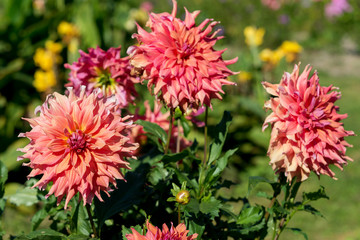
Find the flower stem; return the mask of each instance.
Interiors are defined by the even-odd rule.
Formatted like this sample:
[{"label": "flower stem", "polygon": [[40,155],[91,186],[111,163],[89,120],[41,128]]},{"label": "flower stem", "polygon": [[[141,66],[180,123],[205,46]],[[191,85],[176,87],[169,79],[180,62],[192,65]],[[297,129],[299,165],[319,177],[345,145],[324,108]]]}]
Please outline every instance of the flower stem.
[{"label": "flower stem", "polygon": [[171,136],[173,124],[173,121],[174,109],[172,108],[171,107],[170,112],[169,128],[168,133],[167,140],[164,152],[166,155],[168,152]]},{"label": "flower stem", "polygon": [[181,122],[180,119],[181,118],[177,119],[178,132],[176,146],[176,153],[179,153],[180,151],[180,143],[181,135],[180,137],[181,132],[180,130],[180,126]]},{"label": "flower stem", "polygon": [[98,236],[95,225],[93,219],[91,212],[91,206],[88,204],[86,204],[86,209],[89,217],[90,223],[92,227],[93,233],[95,238],[98,238]]},{"label": "flower stem", "polygon": [[178,209],[178,224],[182,223],[181,222],[181,212],[180,207],[181,207],[179,204]]},{"label": "flower stem", "polygon": [[204,136],[204,153],[203,166],[206,167],[207,159],[207,140],[208,124],[208,106],[206,106],[205,113],[205,119]]}]

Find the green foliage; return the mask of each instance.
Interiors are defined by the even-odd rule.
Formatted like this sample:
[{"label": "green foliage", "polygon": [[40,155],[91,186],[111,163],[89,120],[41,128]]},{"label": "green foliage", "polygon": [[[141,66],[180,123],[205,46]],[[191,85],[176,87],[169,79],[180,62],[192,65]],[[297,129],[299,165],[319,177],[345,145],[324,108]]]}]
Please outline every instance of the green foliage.
[{"label": "green foliage", "polygon": [[[148,135],[147,136],[157,145],[159,150],[162,151],[164,150],[164,144],[166,143],[167,135],[165,131],[158,125],[157,124],[142,120],[137,120],[136,123],[144,127],[144,131],[148,133]],[[158,141],[160,140],[161,142]]]}]

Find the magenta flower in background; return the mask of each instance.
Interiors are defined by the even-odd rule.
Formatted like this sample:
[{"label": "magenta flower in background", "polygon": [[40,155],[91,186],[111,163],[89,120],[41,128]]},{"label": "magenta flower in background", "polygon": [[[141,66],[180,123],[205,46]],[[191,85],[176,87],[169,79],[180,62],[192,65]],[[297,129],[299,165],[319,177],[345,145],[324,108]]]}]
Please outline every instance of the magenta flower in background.
[{"label": "magenta flower in background", "polygon": [[292,74],[285,72],[282,78],[280,84],[273,84],[266,82],[262,83],[267,92],[274,97],[265,103],[265,108],[273,111],[265,120],[263,127],[264,131],[270,123],[272,128],[271,137],[268,153],[272,167],[277,172],[284,172],[290,182],[295,176],[298,181],[303,181],[308,178],[311,171],[319,175],[324,174],[334,178],[335,173],[330,170],[329,166],[333,164],[341,169],[351,158],[345,156],[346,147],[352,146],[344,140],[344,137],[354,135],[354,132],[344,130],[343,124],[339,121],[346,118],[348,114],[338,114],[339,107],[335,105],[335,101],[339,99],[341,95],[336,91],[332,91],[338,88],[330,86],[326,87],[319,86],[319,79],[316,71],[309,79],[311,67],[307,66],[300,76],[299,74],[299,66],[295,65]]},{"label": "magenta flower in background", "polygon": [[23,165],[33,168],[28,178],[42,175],[41,179],[33,186],[44,190],[49,182],[53,183],[47,195],[55,194],[58,204],[66,194],[65,209],[73,195],[79,192],[85,204],[91,204],[95,195],[102,202],[100,192],[103,191],[108,194],[111,189],[110,183],[116,187],[116,179],[124,179],[121,168],[129,169],[129,164],[124,157],[132,157],[132,153],[137,149],[138,145],[131,142],[128,136],[133,126],[129,116],[122,118],[117,110],[118,105],[114,97],[110,98],[100,99],[96,90],[87,97],[84,86],[77,97],[75,91],[69,88],[69,97],[55,93],[48,96],[45,102],[38,110],[40,116],[28,119],[24,118],[32,127],[31,131],[18,135],[30,139],[30,143],[19,151],[26,153],[18,159],[21,160],[27,158],[31,161]]},{"label": "magenta flower in background", "polygon": [[276,10],[280,9],[281,5],[280,1],[278,0],[262,0],[262,4],[267,7],[271,9],[272,10]]},{"label": "magenta flower in background", "polygon": [[143,79],[148,80],[148,89],[170,108],[180,107],[185,112],[188,107],[196,109],[205,104],[211,107],[211,99],[215,98],[222,99],[220,93],[224,93],[222,89],[222,85],[231,85],[235,84],[227,80],[227,77],[236,73],[228,69],[227,66],[236,62],[237,58],[227,61],[222,60],[222,53],[226,50],[216,51],[212,48],[217,41],[223,37],[216,37],[219,30],[212,33],[213,27],[219,23],[208,19],[204,20],[199,26],[195,26],[195,18],[199,15],[200,11],[196,11],[191,13],[185,8],[186,13],[184,21],[176,18],[177,6],[177,2],[173,0],[173,10],[171,14],[165,12],[159,14],[151,13],[148,20],[147,25],[151,30],[151,32],[147,32],[138,25],[138,33],[133,35],[141,45],[128,48],[128,53],[130,56],[130,62]]},{"label": "magenta flower in background", "polygon": [[351,12],[352,10],[351,6],[350,5],[347,1],[348,0],[332,0],[330,3],[326,4],[325,9],[325,14],[328,18],[332,18],[338,16],[339,16],[346,12]]},{"label": "magenta flower in background", "polygon": [[130,75],[131,69],[128,57],[121,58],[120,55],[121,47],[108,49],[106,52],[98,47],[94,49],[90,48],[88,54],[80,50],[80,57],[76,63],[75,61],[72,65],[68,64],[64,66],[72,71],[69,74],[69,83],[65,85],[68,86],[73,87],[76,94],[79,96],[82,84],[86,86],[86,93],[89,94],[95,89],[101,89],[102,93],[98,97],[115,95],[117,99],[120,108],[126,107],[129,103],[132,104],[137,94],[133,84],[138,82],[135,78]]}]

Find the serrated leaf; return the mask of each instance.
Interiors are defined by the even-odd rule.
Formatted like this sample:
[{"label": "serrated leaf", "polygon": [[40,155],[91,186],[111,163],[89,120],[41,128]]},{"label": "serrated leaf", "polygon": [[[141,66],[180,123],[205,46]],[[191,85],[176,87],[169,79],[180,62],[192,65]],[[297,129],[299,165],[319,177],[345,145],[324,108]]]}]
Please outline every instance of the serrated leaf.
[{"label": "serrated leaf", "polygon": [[72,222],[72,232],[75,233],[89,236],[92,232],[92,231],[85,208],[81,203],[77,203],[76,207],[71,218]]},{"label": "serrated leaf", "polygon": [[205,227],[204,225],[196,223],[194,220],[189,220],[186,225],[188,226],[189,234],[187,235],[191,235],[197,233],[195,234],[199,234],[198,235],[197,239],[201,239],[203,232],[204,234]]},{"label": "serrated leaf", "polygon": [[219,212],[221,207],[222,206],[221,201],[218,200],[213,197],[210,198],[205,200],[202,200],[199,207],[199,208],[201,212],[205,214],[209,214],[211,219],[212,219],[215,217],[219,216]]},{"label": "serrated leaf", "polygon": [[37,197],[37,191],[36,189],[28,188],[18,190],[14,195],[9,196],[8,200],[9,198],[10,203],[12,203],[18,206],[21,205],[30,206],[39,202],[39,201]]},{"label": "serrated leaf", "polygon": [[313,201],[323,198],[328,199],[330,198],[326,195],[325,190],[323,186],[320,186],[319,190],[315,192],[303,193],[303,197],[304,201]]},{"label": "serrated leaf", "polygon": [[210,132],[214,139],[210,146],[208,165],[210,165],[217,159],[218,159],[222,151],[223,146],[225,142],[228,129],[232,120],[232,118],[229,112],[225,111],[223,115],[222,119],[219,124],[215,126],[215,129],[209,129]]},{"label": "serrated leaf", "polygon": [[324,218],[324,217],[323,213],[322,215],[320,211],[311,206],[311,205],[308,204],[303,206],[303,211],[309,212],[310,213],[316,216],[320,216],[320,217]]},{"label": "serrated leaf", "polygon": [[200,209],[200,205],[197,199],[191,198],[189,202],[185,207],[185,211],[187,211],[191,213],[194,213],[196,215],[199,213]]},{"label": "serrated leaf", "polygon": [[66,239],[67,240],[88,240],[92,239],[92,240],[95,238],[90,238],[89,235],[77,234],[73,234],[69,235]]},{"label": "serrated leaf", "polygon": [[262,219],[264,212],[262,208],[258,206],[250,206],[249,204],[245,204],[242,210],[241,211],[239,216],[237,220],[237,224],[243,225],[247,226],[254,225],[260,221]]},{"label": "serrated leaf", "polygon": [[32,231],[36,230],[44,219],[48,216],[48,212],[43,208],[41,209],[35,213],[31,220],[32,227]]},{"label": "serrated leaf", "polygon": [[154,123],[147,121],[141,120],[137,120],[135,123],[139,125],[143,126],[144,131],[151,134],[157,138],[160,139],[163,144],[165,144],[167,140],[167,134],[164,129],[163,129],[158,125]]},{"label": "serrated leaf", "polygon": [[190,180],[185,174],[181,172],[177,169],[174,169],[175,172],[178,178],[179,182],[181,182],[181,183],[185,181],[187,182],[188,186],[197,191],[199,190],[199,186],[197,181],[194,179]]},{"label": "serrated leaf", "polygon": [[168,177],[169,172],[168,170],[159,164],[159,165],[153,168],[151,168],[149,173],[148,178],[149,182],[153,185],[157,185],[159,182],[160,181],[166,178],[167,175]]},{"label": "serrated leaf", "polygon": [[308,240],[308,238],[307,234],[302,231],[301,229],[297,228],[286,228],[286,230],[289,230],[296,234],[299,234],[303,236],[305,240]]}]

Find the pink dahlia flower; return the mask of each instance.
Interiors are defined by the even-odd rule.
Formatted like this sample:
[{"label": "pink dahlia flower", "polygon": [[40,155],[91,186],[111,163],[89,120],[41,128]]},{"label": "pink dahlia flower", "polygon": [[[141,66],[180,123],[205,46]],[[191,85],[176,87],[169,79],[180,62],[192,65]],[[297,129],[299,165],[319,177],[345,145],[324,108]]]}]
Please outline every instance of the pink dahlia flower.
[{"label": "pink dahlia flower", "polygon": [[275,97],[273,97],[265,103],[265,108],[273,111],[265,120],[263,127],[264,131],[269,123],[272,127],[271,138],[268,152],[271,162],[272,168],[278,172],[284,172],[290,182],[295,176],[298,181],[302,181],[308,178],[310,172],[314,171],[319,177],[322,173],[335,179],[334,174],[328,166],[332,164],[342,169],[342,166],[347,164],[347,160],[353,160],[345,155],[346,147],[352,146],[344,140],[344,137],[354,135],[353,131],[346,131],[340,121],[346,118],[348,114],[338,114],[339,107],[333,104],[341,97],[339,92],[333,91],[335,87],[323,87],[319,85],[319,79],[316,71],[309,79],[311,67],[307,66],[303,72],[299,76],[299,66],[296,64],[292,73],[284,73],[280,84],[262,83],[267,92]]},{"label": "pink dahlia flower", "polygon": [[170,230],[165,223],[164,225],[163,223],[162,230],[161,230],[157,227],[154,226],[147,221],[146,225],[148,230],[145,236],[142,235],[132,228],[132,234],[127,234],[126,236],[127,240],[192,240],[197,238],[198,234],[193,234],[189,236],[187,236],[189,232],[186,228],[185,224],[181,223],[176,227],[174,227],[172,223]]},{"label": "pink dahlia flower", "polygon": [[91,204],[95,195],[102,202],[100,191],[109,192],[111,183],[116,187],[116,179],[124,179],[121,168],[129,169],[129,163],[125,161],[125,157],[132,157],[131,152],[136,150],[139,145],[129,142],[128,134],[133,126],[129,116],[122,118],[117,110],[117,104],[114,98],[99,99],[96,91],[86,96],[84,87],[77,98],[73,90],[69,87],[69,97],[56,93],[48,96],[45,102],[38,110],[40,116],[29,119],[25,118],[30,124],[33,129],[29,132],[23,133],[18,136],[30,138],[30,143],[19,151],[26,153],[18,159],[30,158],[30,162],[23,165],[30,166],[32,170],[28,177],[43,176],[34,186],[42,190],[51,182],[53,183],[47,196],[54,194],[58,199],[58,204],[66,194],[65,208],[73,196],[79,191],[80,199],[84,199],[84,204]]},{"label": "pink dahlia flower", "polygon": [[[169,111],[162,113],[161,110],[162,106],[160,102],[156,101],[154,103],[154,110],[152,111],[148,101],[143,102],[146,110],[144,116],[137,113],[134,116],[134,121],[139,120],[143,120],[158,124],[162,128],[167,132],[169,131],[169,119],[170,115]],[[180,126],[173,125],[172,130],[169,146],[172,152],[176,152],[176,148],[177,138],[179,131],[181,135],[180,138],[180,147],[179,152],[190,146],[193,143],[182,136],[184,131],[182,127]],[[146,142],[146,138],[145,133],[142,126],[138,125],[132,129],[132,135],[135,142],[142,144]]]},{"label": "pink dahlia flower", "polygon": [[211,107],[211,99],[214,98],[222,99],[219,93],[224,93],[222,89],[222,85],[231,85],[235,84],[227,80],[227,77],[236,73],[228,69],[227,65],[235,63],[237,58],[227,61],[222,60],[222,53],[226,50],[216,51],[212,48],[217,41],[223,37],[215,37],[219,30],[211,33],[214,26],[219,23],[208,19],[204,20],[199,26],[195,26],[195,19],[201,11],[196,11],[190,14],[185,7],[186,14],[184,21],[176,18],[177,6],[177,2],[173,0],[173,9],[172,13],[150,14],[147,26],[151,28],[151,32],[147,32],[138,25],[138,34],[133,35],[139,42],[140,46],[133,46],[128,49],[128,53],[130,56],[130,63],[135,67],[135,71],[141,74],[143,79],[147,79],[149,91],[156,95],[165,102],[168,107],[175,108],[178,106],[185,112],[188,107],[197,108],[201,105],[205,104]]},{"label": "pink dahlia flower", "polygon": [[86,85],[86,93],[90,94],[93,90],[98,88],[102,90],[102,94],[98,97],[115,95],[119,104],[120,108],[126,107],[129,103],[133,103],[134,99],[137,94],[134,85],[138,81],[130,75],[131,69],[128,57],[120,58],[121,47],[108,49],[106,52],[98,47],[96,49],[90,48],[88,54],[80,50],[80,57],[76,63],[75,61],[72,65],[68,64],[64,66],[72,71],[69,74],[69,82],[66,86],[73,87],[76,94],[80,94],[82,85]]}]

